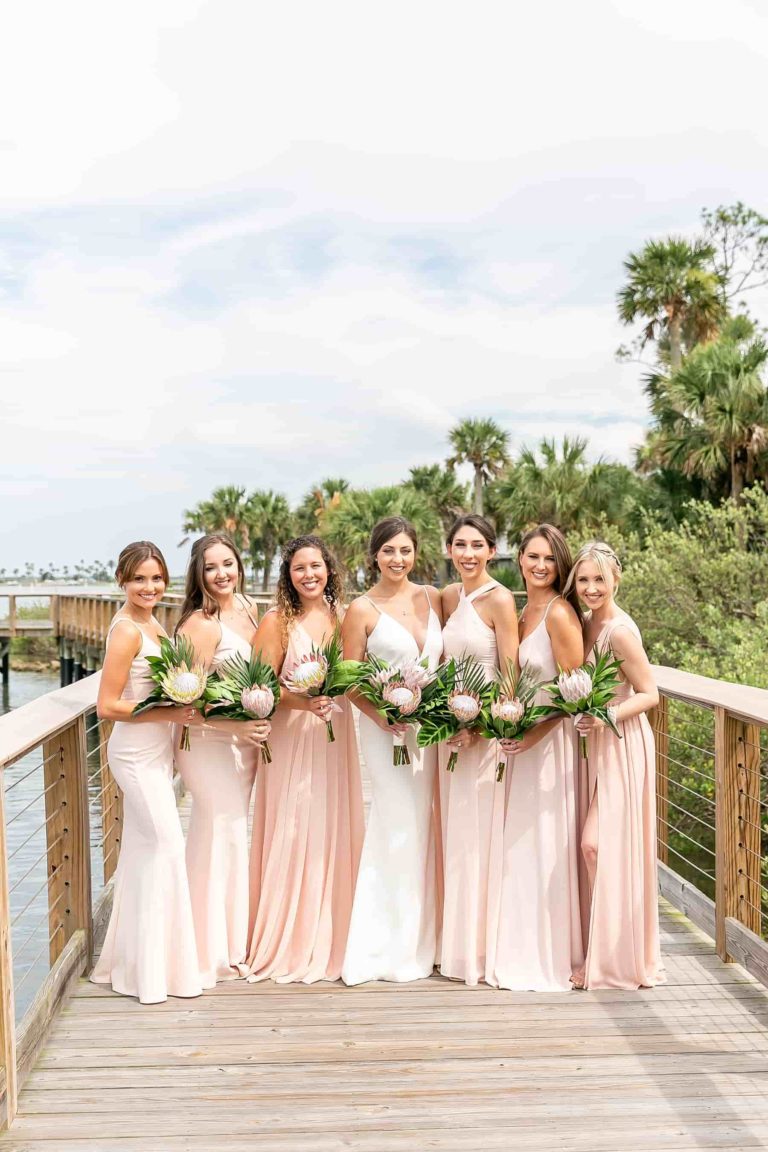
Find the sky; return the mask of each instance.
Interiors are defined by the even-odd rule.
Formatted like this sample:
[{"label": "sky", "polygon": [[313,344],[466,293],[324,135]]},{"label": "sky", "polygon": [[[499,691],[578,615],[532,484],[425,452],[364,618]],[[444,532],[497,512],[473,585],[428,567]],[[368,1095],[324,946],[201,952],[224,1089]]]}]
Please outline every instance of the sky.
[{"label": "sky", "polygon": [[588,436],[591,455],[630,462],[648,418],[637,365],[618,365],[614,350],[633,336],[615,318],[624,258],[651,237],[696,232],[702,207],[742,201],[766,213],[768,19],[759,0],[572,0],[518,6],[508,0],[260,3],[249,0],[135,0],[129,5],[53,0],[13,7],[0,56],[0,566],[112,558],[132,538],[153,538],[180,572],[183,513],[223,483],[280,490],[294,502],[323,475],[343,475],[360,487],[399,482],[412,466],[446,459],[448,430],[465,416],[491,416],[509,431],[513,447],[567,434]]}]

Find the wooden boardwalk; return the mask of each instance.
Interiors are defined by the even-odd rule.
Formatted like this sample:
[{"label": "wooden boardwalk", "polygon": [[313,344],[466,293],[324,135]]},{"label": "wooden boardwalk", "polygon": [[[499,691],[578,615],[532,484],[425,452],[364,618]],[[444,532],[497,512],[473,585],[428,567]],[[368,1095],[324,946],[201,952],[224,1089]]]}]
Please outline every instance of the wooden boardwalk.
[{"label": "wooden boardwalk", "polygon": [[145,1007],[82,980],[53,1027],[46,1048],[22,1091],[17,1119],[0,1146],[18,1152],[165,1152],[251,1152],[419,1152],[423,1150],[639,1150],[768,1148],[768,992],[740,968],[720,963],[709,940],[666,904],[661,915],[669,984],[650,991],[550,994],[519,994],[465,986],[436,977],[408,985],[375,984],[352,989],[337,985],[224,984],[199,999]]}]

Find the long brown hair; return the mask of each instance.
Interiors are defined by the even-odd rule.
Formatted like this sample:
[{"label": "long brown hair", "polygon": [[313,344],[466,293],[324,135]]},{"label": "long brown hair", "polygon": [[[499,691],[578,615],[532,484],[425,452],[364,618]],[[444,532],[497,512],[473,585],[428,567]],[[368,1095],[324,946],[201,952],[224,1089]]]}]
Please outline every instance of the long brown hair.
[{"label": "long brown hair", "polygon": [[128,581],[132,580],[139,566],[147,560],[154,559],[159,565],[165,584],[169,584],[170,580],[168,568],[164,556],[156,545],[150,541],[135,541],[125,546],[120,553],[116,566],[115,577],[117,583],[121,587]]},{"label": "long brown hair", "polygon": [[293,584],[290,572],[292,560],[298,551],[304,548],[312,548],[319,552],[325,564],[327,572],[327,582],[323,593],[324,598],[334,617],[338,619],[338,614],[343,594],[342,582],[336,562],[326,543],[319,536],[309,534],[297,537],[289,541],[282,550],[276,594],[276,606],[284,641],[292,622],[302,613],[302,607],[300,594]]},{"label": "long brown hair", "polygon": [[491,549],[496,549],[497,539],[495,531],[491,523],[484,517],[476,513],[471,513],[458,516],[449,529],[446,539],[447,547],[451,546],[455,537],[462,528],[470,527],[479,532]]},{"label": "long brown hair", "polygon": [[545,539],[555,559],[556,567],[556,577],[553,587],[574,609],[579,619],[582,619],[582,609],[574,588],[568,584],[573,564],[572,556],[565,537],[558,527],[544,522],[525,533],[520,543],[518,553],[518,566],[522,574],[522,558],[528,544],[537,536]]},{"label": "long brown hair", "polygon": [[245,582],[245,571],[239,551],[229,536],[223,532],[204,535],[193,543],[185,581],[185,597],[182,605],[180,618],[174,632],[179,631],[184,622],[196,611],[201,610],[206,617],[218,617],[220,611],[218,602],[206,588],[204,575],[205,565],[205,551],[216,544],[224,545],[232,552],[237,564],[238,576],[236,591],[247,599],[244,592]]}]

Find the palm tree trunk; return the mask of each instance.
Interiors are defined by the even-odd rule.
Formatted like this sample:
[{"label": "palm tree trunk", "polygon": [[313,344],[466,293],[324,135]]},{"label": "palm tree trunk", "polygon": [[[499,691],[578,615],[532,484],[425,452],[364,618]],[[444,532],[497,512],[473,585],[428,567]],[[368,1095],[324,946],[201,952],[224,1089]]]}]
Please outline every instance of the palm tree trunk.
[{"label": "palm tree trunk", "polygon": [[479,515],[483,515],[483,491],[482,468],[477,466],[475,468],[473,503],[473,512]]},{"label": "palm tree trunk", "polygon": [[681,322],[679,316],[675,315],[670,318],[668,327],[670,346],[670,362],[673,373],[682,365]]},{"label": "palm tree trunk", "polygon": [[264,563],[262,581],[262,592],[267,593],[269,589],[269,582],[274,556],[274,550],[270,550],[264,549]]}]

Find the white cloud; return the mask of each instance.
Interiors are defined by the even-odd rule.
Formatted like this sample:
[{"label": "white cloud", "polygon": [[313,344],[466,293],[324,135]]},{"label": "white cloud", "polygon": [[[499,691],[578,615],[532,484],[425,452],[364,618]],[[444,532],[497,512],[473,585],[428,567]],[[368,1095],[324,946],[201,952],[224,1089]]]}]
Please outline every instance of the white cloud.
[{"label": "white cloud", "polygon": [[0,103],[17,111],[0,127],[0,364],[4,430],[0,493],[13,498],[2,564],[57,554],[64,560],[116,551],[124,535],[154,532],[174,555],[182,511],[222,482],[277,487],[296,497],[320,475],[346,473],[356,484],[396,481],[414,464],[444,458],[449,427],[460,415],[491,414],[509,428],[516,444],[584,430],[594,453],[627,459],[641,438],[646,409],[637,367],[616,365],[612,350],[629,335],[615,322],[614,301],[624,255],[649,235],[695,230],[701,206],[742,199],[761,207],[768,131],[762,92],[768,41],[766,19],[754,4],[733,0],[726,27],[717,0],[598,0],[590,6],[426,3],[371,8],[348,0],[265,7],[235,0],[134,2],[122,15],[94,0],[74,6],[45,5],[46,37],[40,37],[40,6],[16,6],[13,51],[0,78]]}]

